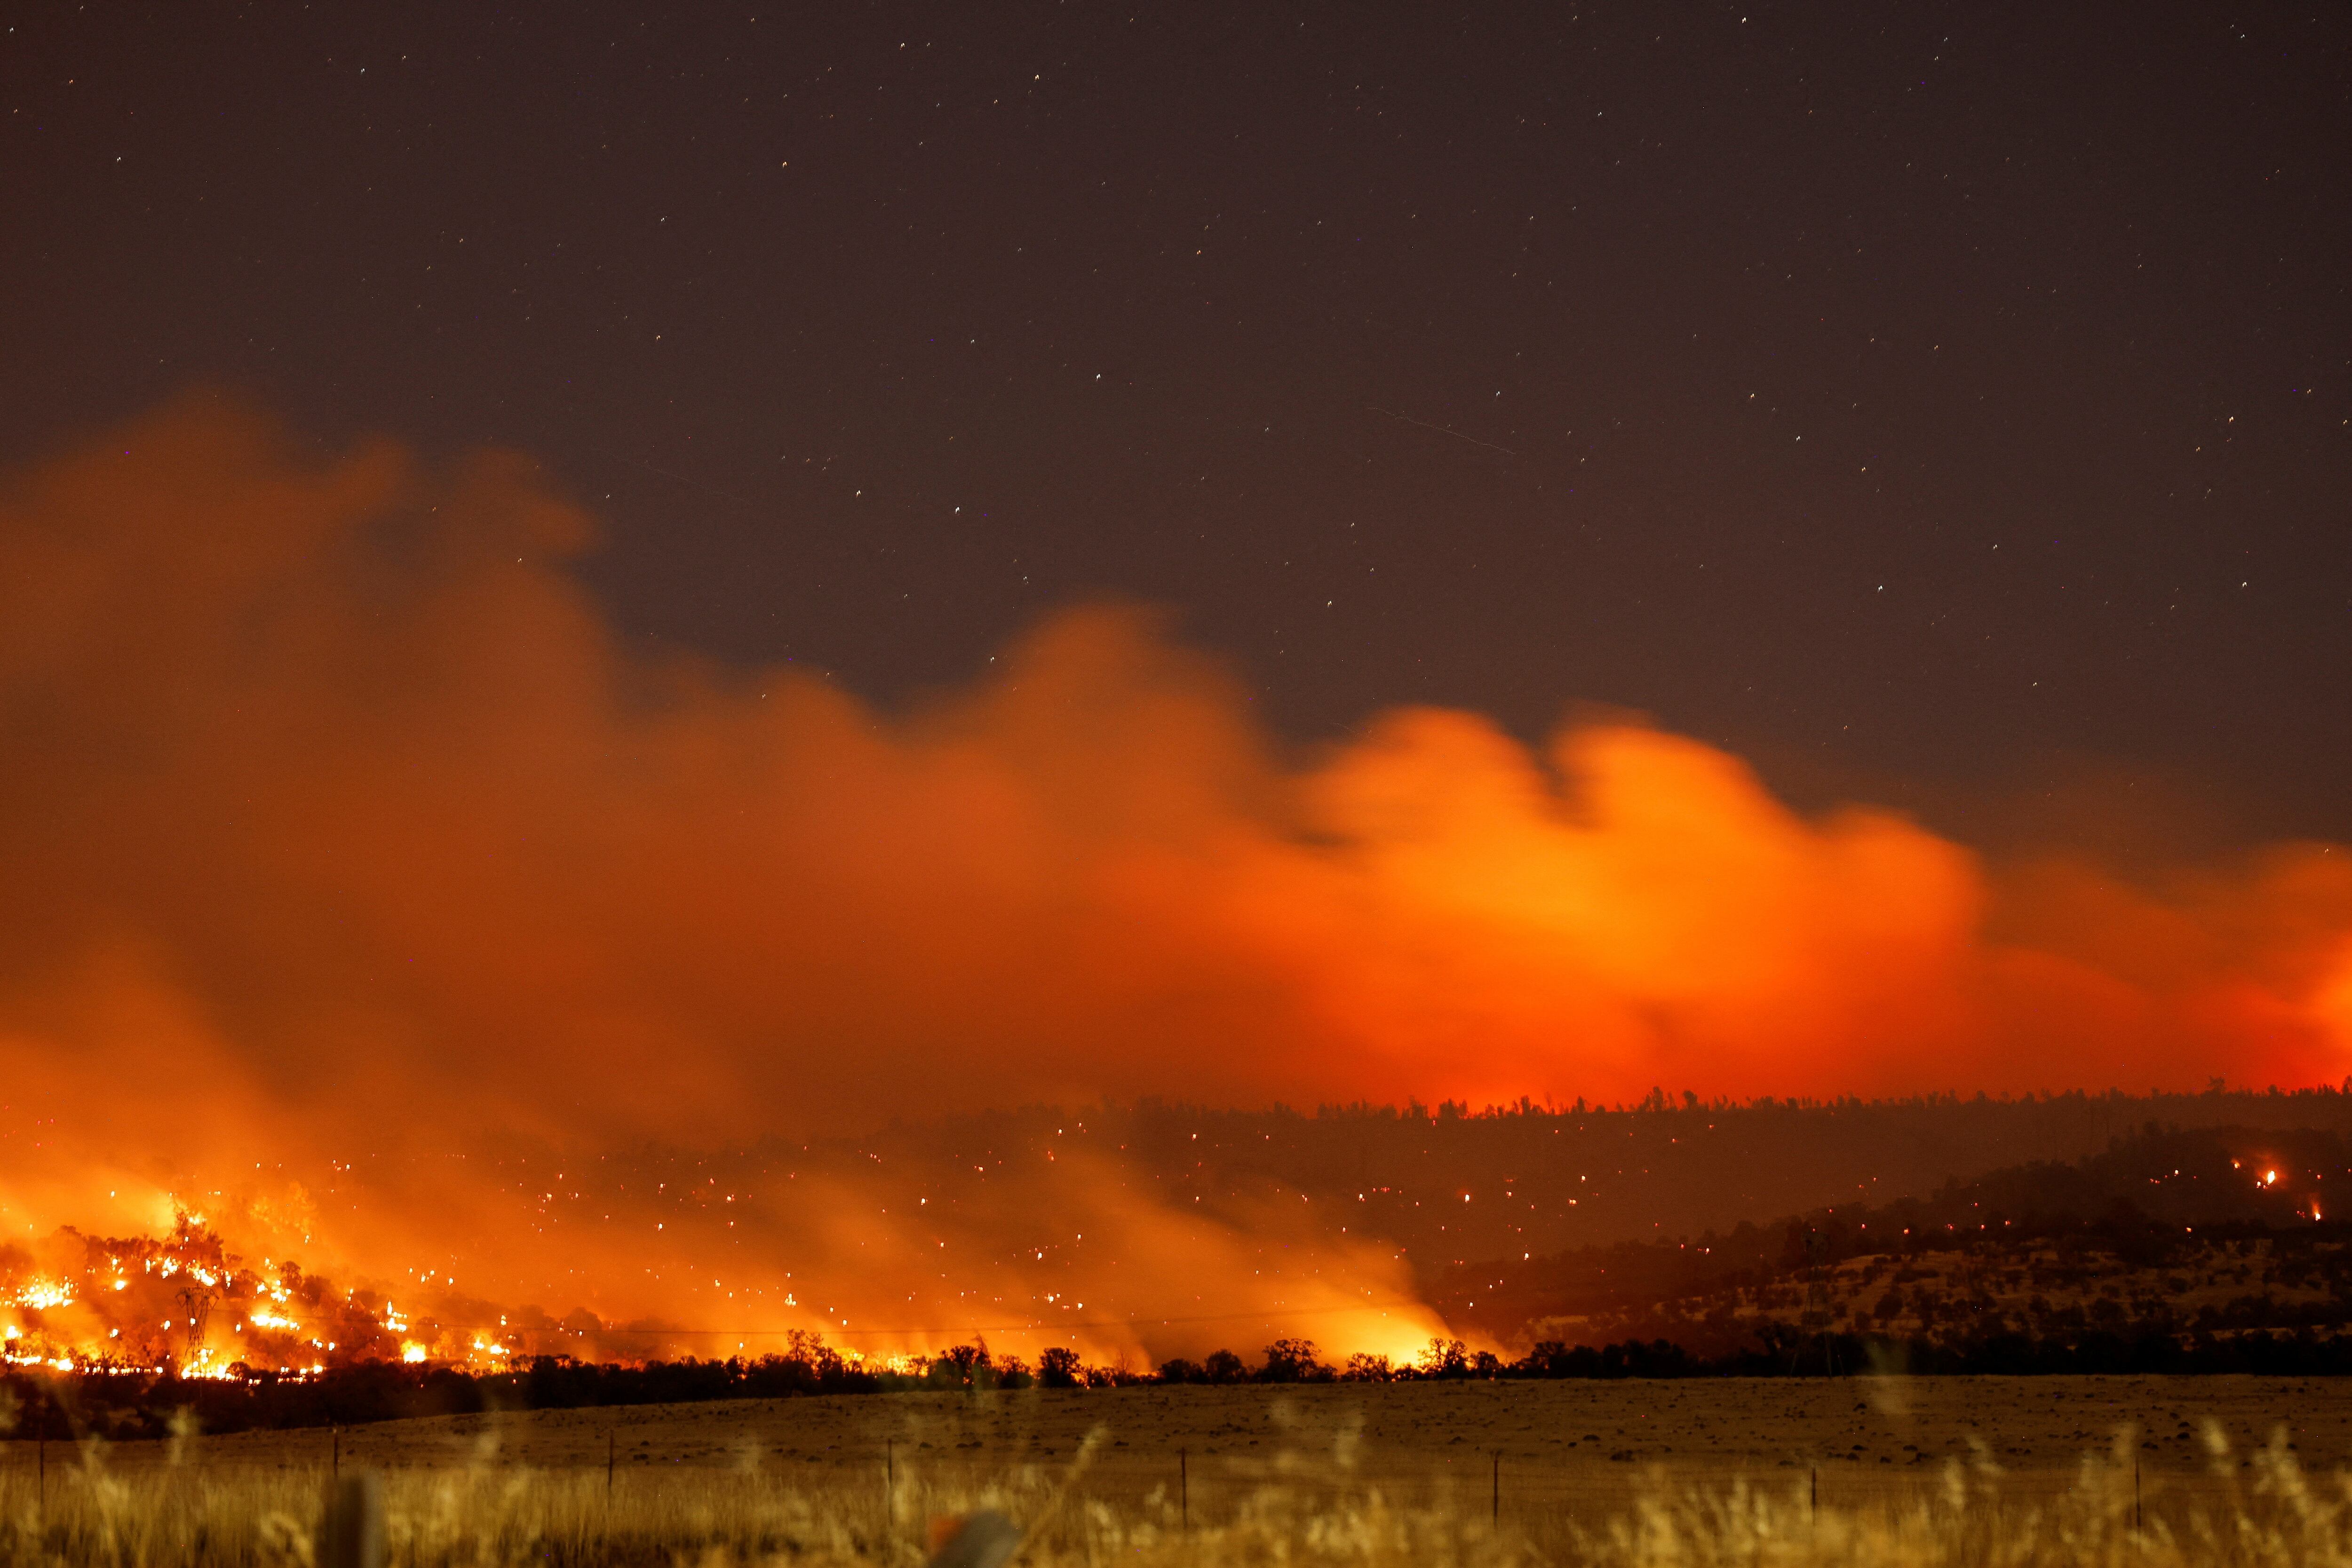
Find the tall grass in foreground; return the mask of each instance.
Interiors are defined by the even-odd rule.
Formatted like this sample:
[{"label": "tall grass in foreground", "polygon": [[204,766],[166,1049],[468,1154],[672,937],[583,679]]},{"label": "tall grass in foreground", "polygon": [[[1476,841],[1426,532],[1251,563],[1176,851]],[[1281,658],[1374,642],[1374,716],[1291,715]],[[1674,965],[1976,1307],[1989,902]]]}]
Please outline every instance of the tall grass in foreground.
[{"label": "tall grass in foreground", "polygon": [[[396,1471],[385,1479],[391,1568],[582,1568],[600,1564],[729,1568],[753,1563],[919,1565],[928,1521],[987,1506],[1003,1511],[1029,1531],[1015,1568],[1372,1565],[1426,1568],[1507,1568],[1548,1563],[1612,1568],[1762,1568],[1842,1564],[1879,1568],[2026,1568],[2030,1565],[2245,1564],[2249,1568],[2352,1568],[2352,1476],[2306,1478],[2281,1435],[2241,1467],[2217,1427],[2207,1430],[2211,1477],[2146,1508],[2137,1494],[2131,1434],[2082,1460],[2070,1487],[2022,1496],[1984,1453],[1874,1502],[1814,1507],[1807,1478],[1765,1484],[1740,1478],[1677,1481],[1664,1470],[1631,1476],[1603,1501],[1514,1510],[1494,1521],[1486,1490],[1406,1497],[1358,1473],[1346,1438],[1329,1458],[1284,1455],[1226,1492],[1213,1520],[1195,1511],[1188,1529],[1167,1488],[1119,1503],[1082,1490],[1093,1442],[1068,1466],[1016,1468],[987,1478],[904,1471],[887,1491],[878,1476],[834,1471],[807,1481],[756,1467],[622,1476],[610,1493],[602,1470],[531,1470],[483,1461],[456,1471]],[[49,1478],[45,1504],[21,1474],[0,1487],[0,1563],[139,1568],[307,1568],[322,1491],[319,1473],[170,1465],[116,1471],[94,1447]]]}]

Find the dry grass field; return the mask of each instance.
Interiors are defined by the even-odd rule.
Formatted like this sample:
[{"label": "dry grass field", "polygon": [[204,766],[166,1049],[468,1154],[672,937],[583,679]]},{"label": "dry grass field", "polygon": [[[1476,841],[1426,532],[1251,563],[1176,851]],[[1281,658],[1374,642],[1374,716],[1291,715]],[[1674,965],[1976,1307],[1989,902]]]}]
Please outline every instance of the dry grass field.
[{"label": "dry grass field", "polygon": [[476,1416],[326,1432],[251,1433],[79,1451],[52,1444],[43,1494],[31,1444],[12,1443],[0,1469],[0,1558],[11,1563],[300,1563],[331,1461],[386,1475],[395,1563],[919,1562],[931,1519],[996,1505],[1032,1531],[1024,1563],[1452,1562],[2352,1563],[2352,1517],[2340,1471],[2352,1465],[2352,1388],[2321,1381],[2137,1378],[1350,1384],[893,1396]]}]

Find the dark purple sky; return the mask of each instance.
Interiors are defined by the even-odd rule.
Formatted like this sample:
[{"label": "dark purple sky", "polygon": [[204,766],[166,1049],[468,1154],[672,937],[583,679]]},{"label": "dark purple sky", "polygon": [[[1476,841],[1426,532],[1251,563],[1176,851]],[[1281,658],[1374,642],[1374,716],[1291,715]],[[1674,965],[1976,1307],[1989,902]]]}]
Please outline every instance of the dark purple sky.
[{"label": "dark purple sky", "polygon": [[1399,700],[1469,705],[1537,732],[1577,698],[1629,706],[1751,755],[1801,800],[1865,793],[1986,841],[2072,835],[2121,855],[2292,831],[2352,836],[2352,14],[2339,5],[1635,5],[1433,7],[425,5],[20,6],[0,42],[0,451],[22,458],[194,383],[240,389],[328,444],[380,430],[446,452],[489,441],[526,447],[611,525],[585,575],[628,631],[742,660],[811,660],[884,699],[961,677],[1043,611],[1103,593],[1169,605],[1182,636],[1230,654],[1285,733],[1312,741]]}]

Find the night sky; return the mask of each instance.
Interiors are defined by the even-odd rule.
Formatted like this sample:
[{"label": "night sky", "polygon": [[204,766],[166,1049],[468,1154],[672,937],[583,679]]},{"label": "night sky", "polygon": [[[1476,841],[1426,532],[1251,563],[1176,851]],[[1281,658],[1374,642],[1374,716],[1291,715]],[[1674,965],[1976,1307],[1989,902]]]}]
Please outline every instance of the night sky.
[{"label": "night sky", "polygon": [[2352,526],[2351,12],[2341,6],[1744,4],[1453,8],[1052,5],[940,7],[32,5],[0,39],[0,457],[29,459],[194,386],[229,389],[329,448],[384,433],[443,455],[496,443],[528,451],[609,529],[582,571],[629,636],[742,661],[797,660],[887,702],[965,678],[1045,612],[1102,597],[1167,607],[1176,636],[1229,656],[1278,733],[1312,744],[1403,701],[1467,706],[1534,736],[1580,700],[1630,707],[1748,756],[1799,802],[1868,797],[1991,845],[2066,838],[2124,861],[2288,834],[2352,835]]}]

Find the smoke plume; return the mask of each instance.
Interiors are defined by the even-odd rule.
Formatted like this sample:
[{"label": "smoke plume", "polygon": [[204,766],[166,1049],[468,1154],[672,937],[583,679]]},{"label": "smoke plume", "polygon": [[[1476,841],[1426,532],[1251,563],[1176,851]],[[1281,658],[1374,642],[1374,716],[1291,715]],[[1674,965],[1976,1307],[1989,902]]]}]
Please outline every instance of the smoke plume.
[{"label": "smoke plume", "polygon": [[[1723,751],[1630,722],[1572,725],[1532,749],[1475,713],[1399,708],[1350,744],[1300,756],[1255,727],[1230,677],[1133,609],[1076,608],[1039,623],[965,687],[908,711],[881,711],[800,670],[737,668],[623,647],[564,564],[593,541],[593,523],[510,455],[438,471],[384,444],[325,461],[297,455],[263,418],[191,399],[6,480],[0,509],[0,1041],[7,1103],[1,1220],[21,1239],[67,1225],[168,1229],[173,1202],[236,1215],[250,1240],[385,1280],[430,1255],[487,1291],[675,1314],[694,1259],[533,1246],[530,1193],[486,1150],[530,1146],[557,1164],[652,1140],[688,1146],[835,1131],[974,1106],[1166,1096],[1213,1103],[1637,1098],[1656,1084],[1733,1096],[2335,1081],[2352,1057],[2352,870],[2333,845],[2293,845],[2147,888],[2057,861],[1995,871],[1961,846],[1867,806],[1801,816]],[[1085,1183],[1008,1182],[1004,1201],[1134,1237],[1119,1311],[1165,1313],[1211,1270],[1249,1304],[1394,1297],[1403,1277],[1375,1241],[1302,1229],[1279,1287],[1245,1287],[1266,1239],[1121,1193],[1115,1150]],[[815,1266],[867,1270],[861,1311],[887,1311],[937,1236],[838,1184],[822,1197],[770,1192],[761,1222]],[[971,1274],[999,1304],[1030,1289],[995,1221],[967,1216]],[[788,1267],[771,1260],[743,1279],[782,1313]]]}]

